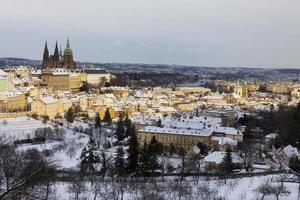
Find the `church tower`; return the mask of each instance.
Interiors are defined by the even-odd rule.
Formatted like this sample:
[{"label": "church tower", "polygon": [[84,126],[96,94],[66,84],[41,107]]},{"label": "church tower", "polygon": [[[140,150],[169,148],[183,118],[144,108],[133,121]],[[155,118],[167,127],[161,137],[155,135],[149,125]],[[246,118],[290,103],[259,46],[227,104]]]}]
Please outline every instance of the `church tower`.
[{"label": "church tower", "polygon": [[68,37],[66,47],[64,51],[63,60],[63,65],[65,69],[74,69],[76,68],[75,64],[73,60],[73,55],[72,50],[70,46],[69,38]]},{"label": "church tower", "polygon": [[57,43],[56,41],[55,52],[54,50],[53,61],[52,59],[53,63],[52,68],[59,68],[60,66],[60,59],[58,47]]},{"label": "church tower", "polygon": [[43,56],[42,69],[44,69],[48,67],[49,65],[49,53],[47,45],[47,41],[46,40],[45,44]]}]

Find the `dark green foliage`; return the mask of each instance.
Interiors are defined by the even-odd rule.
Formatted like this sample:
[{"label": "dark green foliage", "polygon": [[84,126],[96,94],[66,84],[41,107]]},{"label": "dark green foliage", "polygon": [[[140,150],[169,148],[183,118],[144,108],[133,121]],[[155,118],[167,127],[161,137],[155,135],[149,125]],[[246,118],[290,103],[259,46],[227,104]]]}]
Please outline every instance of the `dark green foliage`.
[{"label": "dark green foliage", "polygon": [[157,156],[154,152],[151,151],[148,144],[146,143],[145,143],[141,151],[139,158],[139,172],[144,176],[154,175],[156,169],[157,170],[160,166],[160,165],[158,161]]},{"label": "dark green foliage", "polygon": [[115,133],[117,137],[117,139],[119,142],[123,140],[126,136],[124,125],[124,123],[122,115],[120,115],[118,120],[117,125],[116,133]]},{"label": "dark green foliage", "polygon": [[105,123],[110,124],[112,123],[112,120],[108,107],[105,112],[105,114],[103,120]]},{"label": "dark green foliage", "polygon": [[114,170],[115,174],[120,175],[118,176],[123,175],[126,173],[126,167],[124,159],[124,152],[122,146],[121,146],[117,149],[117,153],[114,160]]},{"label": "dark green foliage", "polygon": [[87,93],[91,92],[90,91],[90,86],[86,80],[84,83],[83,81],[83,85],[78,89],[81,91],[85,91]]},{"label": "dark green foliage", "polygon": [[156,123],[157,128],[158,127],[162,127],[162,120],[160,119],[159,118],[157,122]]},{"label": "dark green foliage", "polygon": [[233,169],[232,156],[232,152],[230,148],[226,148],[225,155],[223,159],[223,161],[222,166],[223,164],[223,169],[225,172],[226,173],[231,173]]},{"label": "dark green foliage", "polygon": [[150,169],[149,164],[149,160],[150,160],[148,152],[148,147],[147,143],[144,143],[144,145],[142,149],[141,150],[139,157],[139,173],[144,176],[148,175]]},{"label": "dark green foliage", "polygon": [[299,173],[300,173],[300,161],[298,157],[292,157],[289,162],[289,166],[294,172]]},{"label": "dark green foliage", "polygon": [[95,170],[94,165],[95,163],[99,163],[100,162],[100,158],[96,151],[97,150],[96,145],[96,144],[93,138],[91,137],[89,142],[85,148],[83,150],[80,157],[81,159],[81,172],[85,173],[88,172],[92,172]]},{"label": "dark green foliage", "polygon": [[108,166],[108,160],[105,153],[103,152],[101,153],[102,161],[101,159],[102,165],[102,167],[100,172],[102,175],[103,178],[106,174]]},{"label": "dark green foliage", "polygon": [[138,167],[139,149],[139,145],[136,133],[135,127],[133,126],[132,125],[130,136],[130,138],[128,142],[129,143],[128,154],[128,160],[127,158],[128,166],[127,164],[128,172],[131,173],[132,173],[136,171]]},{"label": "dark green foliage", "polygon": [[101,121],[99,113],[97,111],[95,119],[95,129],[97,129],[101,128]]},{"label": "dark green foliage", "polygon": [[195,112],[195,116],[198,117],[199,117],[199,108],[196,108]]},{"label": "dark green foliage", "polygon": [[66,115],[66,119],[68,123],[73,123],[74,121],[74,111],[72,107],[70,107],[67,112]]},{"label": "dark green foliage", "polygon": [[131,121],[128,116],[127,114],[126,117],[123,124],[124,124],[125,128],[125,137],[131,136],[131,133],[132,135],[134,131],[135,133],[134,127]]},{"label": "dark green foliage", "polygon": [[153,152],[154,154],[159,155],[163,153],[163,147],[162,143],[160,143],[157,141],[155,136],[154,135],[151,139],[151,140],[149,144],[149,151]]},{"label": "dark green foliage", "polygon": [[281,147],[289,145],[289,144],[295,147],[300,148],[300,104],[298,104],[298,106],[294,108],[290,108],[282,106],[280,107],[278,111],[268,112],[264,112],[259,115],[263,117],[259,120],[259,124],[262,129],[263,129],[265,134],[277,132],[278,133],[278,137],[276,139],[274,143],[276,147]]},{"label": "dark green foliage", "polygon": [[170,155],[176,154],[177,153],[177,149],[175,145],[172,143],[171,142],[169,151]]},{"label": "dark green foliage", "polygon": [[207,154],[208,152],[208,147],[203,143],[199,142],[197,145],[197,146],[200,150],[200,154],[203,155]]}]

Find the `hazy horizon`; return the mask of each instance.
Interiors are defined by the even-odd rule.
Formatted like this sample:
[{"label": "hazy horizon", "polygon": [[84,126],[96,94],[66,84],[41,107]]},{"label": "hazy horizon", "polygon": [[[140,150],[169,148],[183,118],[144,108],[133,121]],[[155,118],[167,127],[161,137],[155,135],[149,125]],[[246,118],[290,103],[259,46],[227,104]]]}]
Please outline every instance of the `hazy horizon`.
[{"label": "hazy horizon", "polygon": [[300,1],[294,0],[248,0],[244,1],[238,0],[161,0],[157,1],[143,0],[130,0],[126,1],[114,0],[110,1],[88,0],[66,0],[62,1],[56,0],[1,0],[0,7],[0,20],[1,24],[0,41],[0,57],[15,57],[41,60],[45,41],[47,40],[50,53],[53,52],[56,39],[64,47],[67,37],[69,36],[75,60],[83,62],[118,63],[171,64],[194,66],[221,67],[257,67],[296,68],[300,67],[300,14],[297,10],[300,6]]}]

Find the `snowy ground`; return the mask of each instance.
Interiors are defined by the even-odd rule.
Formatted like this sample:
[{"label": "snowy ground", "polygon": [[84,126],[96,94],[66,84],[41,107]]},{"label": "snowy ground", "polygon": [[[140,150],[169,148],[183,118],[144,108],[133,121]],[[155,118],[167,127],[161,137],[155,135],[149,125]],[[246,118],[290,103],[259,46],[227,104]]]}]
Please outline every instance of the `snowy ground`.
[{"label": "snowy ground", "polygon": [[19,117],[17,118],[9,118],[0,120],[0,135],[5,135],[5,136],[17,139],[25,139],[29,137],[29,136],[32,137],[36,129],[41,128],[48,126],[44,124],[40,121],[29,117]]},{"label": "snowy ground", "polygon": [[[152,199],[157,199],[153,196],[160,196],[164,199],[179,199],[179,195],[182,199],[201,200],[199,192],[199,187],[205,185],[211,189],[215,189],[221,199],[228,200],[256,200],[261,198],[255,190],[261,183],[267,180],[271,180],[273,184],[278,184],[274,180],[281,175],[269,175],[267,176],[251,177],[235,179],[228,179],[226,185],[223,180],[206,180],[203,178],[199,181],[198,186],[194,178],[190,178],[182,183],[188,183],[190,188],[181,194],[180,195],[173,185],[177,182],[172,178],[166,179],[163,183],[161,180],[157,180],[158,186],[151,183],[145,183],[141,182],[137,183],[127,182],[121,186],[116,183],[108,182],[103,182],[97,183],[100,190],[97,199],[104,199],[110,194],[115,197],[112,199],[122,199],[120,198],[116,198],[122,189],[125,191],[124,196],[124,200],[139,199],[143,199],[142,196],[150,192],[155,193],[155,195],[151,195]],[[55,183],[55,188],[58,199],[65,200],[74,199],[74,194],[70,189],[72,183],[62,182]],[[289,190],[290,194],[289,196],[283,196],[278,199],[282,200],[294,200],[298,199],[298,184],[294,183],[284,183],[285,187]],[[94,199],[94,187],[96,184],[93,185],[89,182],[85,182],[84,189],[80,195],[80,199]],[[277,198],[274,196],[266,196],[264,200],[273,200]]]},{"label": "snowy ground", "polygon": [[51,150],[53,153],[52,159],[58,164],[58,169],[78,169],[80,161],[80,155],[82,150],[89,140],[89,138],[87,135],[67,129],[66,128],[66,132],[65,139],[62,141],[46,141],[46,143],[42,144],[28,144],[22,145],[18,148],[22,150],[29,149],[36,149],[40,151]]}]

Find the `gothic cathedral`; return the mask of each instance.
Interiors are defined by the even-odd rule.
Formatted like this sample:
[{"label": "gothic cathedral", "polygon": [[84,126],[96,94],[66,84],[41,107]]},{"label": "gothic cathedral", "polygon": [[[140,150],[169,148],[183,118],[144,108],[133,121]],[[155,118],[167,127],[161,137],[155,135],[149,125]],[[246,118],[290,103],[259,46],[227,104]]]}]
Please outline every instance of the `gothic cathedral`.
[{"label": "gothic cathedral", "polygon": [[56,43],[54,53],[53,55],[49,55],[48,47],[47,46],[47,41],[45,44],[44,52],[43,56],[42,69],[46,69],[61,68],[72,70],[76,69],[76,66],[74,61],[73,60],[73,53],[71,48],[70,45],[69,39],[67,39],[67,42],[66,47],[64,51],[64,53],[62,56],[62,52],[61,47],[59,52],[57,42]]}]

